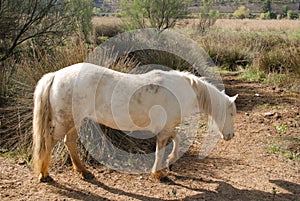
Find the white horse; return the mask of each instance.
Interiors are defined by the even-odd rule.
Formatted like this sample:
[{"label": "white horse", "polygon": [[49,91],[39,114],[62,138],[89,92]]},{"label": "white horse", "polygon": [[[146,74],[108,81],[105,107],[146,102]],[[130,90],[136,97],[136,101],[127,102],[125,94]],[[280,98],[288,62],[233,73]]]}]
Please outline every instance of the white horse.
[{"label": "white horse", "polygon": [[173,149],[168,158],[169,163],[176,161],[178,157],[179,138],[175,132],[175,127],[182,122],[183,118],[190,116],[192,113],[202,111],[209,115],[223,139],[228,140],[234,136],[233,120],[236,110],[234,102],[237,96],[230,97],[220,91],[212,85],[197,77],[187,72],[154,70],[144,74],[128,74],[119,72],[106,68],[86,63],[80,63],[43,76],[37,84],[34,95],[33,136],[33,154],[32,165],[34,173],[38,176],[40,182],[52,180],[47,171],[51,160],[51,152],[56,143],[63,138],[71,157],[73,169],[77,171],[85,178],[93,176],[82,164],[79,158],[76,147],[77,134],[76,129],[84,118],[88,118],[112,128],[126,131],[143,130],[150,131],[157,135],[155,161],[151,173],[152,178],[160,179],[163,175],[161,170],[163,156],[168,139],[172,137]]}]

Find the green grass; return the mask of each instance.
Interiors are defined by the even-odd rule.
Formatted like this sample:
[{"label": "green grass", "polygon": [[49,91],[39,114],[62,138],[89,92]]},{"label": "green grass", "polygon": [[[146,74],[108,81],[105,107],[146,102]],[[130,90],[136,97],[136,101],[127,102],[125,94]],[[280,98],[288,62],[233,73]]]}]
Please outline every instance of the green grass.
[{"label": "green grass", "polygon": [[264,73],[257,68],[255,68],[247,66],[243,72],[240,77],[244,80],[250,81],[253,82],[266,82],[266,78]]},{"label": "green grass", "polygon": [[275,142],[272,146],[269,147],[269,153],[274,154],[278,153],[292,160],[300,160],[300,149],[296,147],[300,147],[300,137],[289,137],[285,136],[286,133],[288,128],[288,124],[283,124],[279,125],[276,125],[275,127],[278,134],[278,135]]},{"label": "green grass", "polygon": [[17,151],[13,151],[1,150],[2,154],[1,152],[0,157],[3,157],[13,159],[12,161],[15,163],[21,163],[30,164],[30,162],[31,158],[29,154],[22,152]]},{"label": "green grass", "polygon": [[269,153],[273,154],[278,153],[279,153],[288,158],[292,160],[300,160],[300,156],[299,153],[295,153],[289,150],[286,150],[277,145],[272,145],[269,149]]}]

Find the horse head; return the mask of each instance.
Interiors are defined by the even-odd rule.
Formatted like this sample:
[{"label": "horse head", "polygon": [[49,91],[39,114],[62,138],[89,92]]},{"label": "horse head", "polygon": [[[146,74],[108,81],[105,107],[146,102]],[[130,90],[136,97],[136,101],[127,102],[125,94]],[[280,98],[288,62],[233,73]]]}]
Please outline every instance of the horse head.
[{"label": "horse head", "polygon": [[233,123],[234,117],[236,114],[236,110],[235,101],[238,96],[238,94],[232,97],[227,96],[223,91],[222,94],[222,95],[226,97],[224,102],[221,104],[219,104],[219,106],[221,105],[221,108],[217,108],[213,109],[216,110],[213,115],[212,118],[212,119],[220,134],[222,138],[223,139],[227,141],[233,138],[234,136],[234,128]]}]

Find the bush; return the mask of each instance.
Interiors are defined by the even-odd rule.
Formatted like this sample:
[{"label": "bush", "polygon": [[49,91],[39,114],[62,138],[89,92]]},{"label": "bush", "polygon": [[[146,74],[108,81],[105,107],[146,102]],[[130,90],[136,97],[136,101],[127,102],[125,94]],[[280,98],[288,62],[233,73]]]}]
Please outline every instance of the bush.
[{"label": "bush", "polygon": [[265,12],[267,13],[261,13],[260,15],[260,19],[278,19],[278,15],[277,17],[276,13],[270,12],[272,13],[268,12]]},{"label": "bush", "polygon": [[290,19],[294,19],[292,20],[297,19],[300,17],[300,15],[298,13],[294,12],[293,13],[290,9],[287,13],[287,18]]},{"label": "bush", "polygon": [[234,17],[238,19],[240,19],[249,18],[250,14],[249,8],[248,10],[245,6],[240,6],[233,14]]}]

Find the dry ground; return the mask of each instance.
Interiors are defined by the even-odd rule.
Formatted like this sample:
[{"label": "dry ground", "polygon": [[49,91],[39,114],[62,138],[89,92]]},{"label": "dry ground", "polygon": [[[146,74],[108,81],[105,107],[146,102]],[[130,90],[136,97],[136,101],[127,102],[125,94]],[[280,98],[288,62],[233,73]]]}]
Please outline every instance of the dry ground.
[{"label": "dry ground", "polygon": [[[230,74],[223,77],[229,95],[240,94],[237,103],[238,113],[235,121],[236,135],[230,142],[220,141],[210,156],[203,160],[198,159],[198,153],[201,137],[195,141],[188,152],[174,164],[173,171],[164,182],[154,182],[146,175],[132,175],[109,170],[105,167],[88,167],[95,174],[95,179],[89,181],[81,180],[76,173],[72,172],[70,167],[52,167],[51,174],[55,181],[50,183],[39,183],[33,178],[27,165],[12,158],[0,157],[0,200],[155,200],[227,200],[274,200],[279,201],[300,200],[300,160],[291,160],[278,150],[274,153],[270,153],[272,147],[280,146],[283,150],[299,151],[299,126],[300,112],[299,96],[291,94],[286,91],[260,84],[247,82],[238,79],[236,75]],[[275,129],[286,125],[283,136],[279,138],[279,132]]]}]

